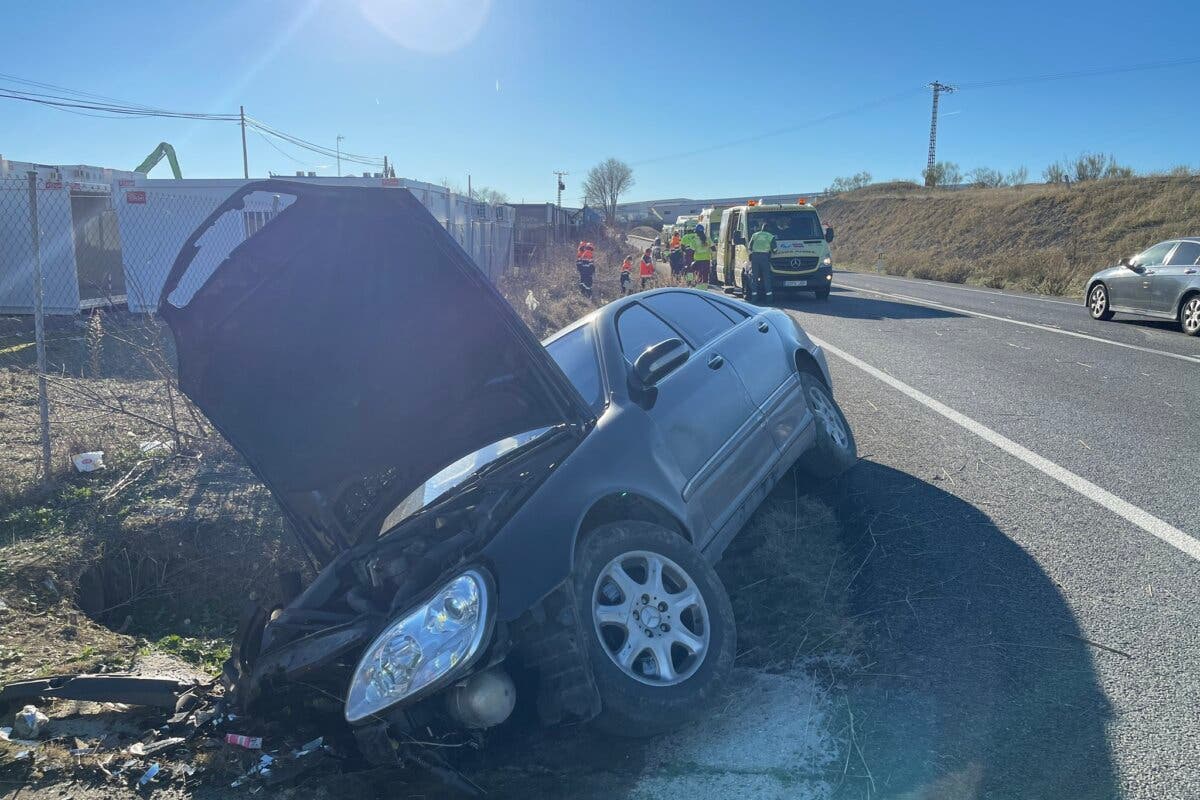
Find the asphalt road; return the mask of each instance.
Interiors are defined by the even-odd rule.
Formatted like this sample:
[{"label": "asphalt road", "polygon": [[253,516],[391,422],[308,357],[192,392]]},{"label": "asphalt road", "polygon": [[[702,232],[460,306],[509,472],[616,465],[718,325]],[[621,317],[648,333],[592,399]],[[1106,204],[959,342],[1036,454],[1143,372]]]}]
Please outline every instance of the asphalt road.
[{"label": "asphalt road", "polygon": [[1194,798],[1200,790],[1200,557],[1200,517],[1196,489],[1200,484],[1200,339],[1187,338],[1170,325],[1124,317],[1105,323],[1091,321],[1080,302],[874,275],[838,273],[827,303],[805,294],[784,303],[810,334],[826,344],[838,398],[855,431],[862,460],[836,492],[851,554],[863,564],[851,587],[867,631],[858,679],[847,696],[856,731],[840,794],[873,797]]}]

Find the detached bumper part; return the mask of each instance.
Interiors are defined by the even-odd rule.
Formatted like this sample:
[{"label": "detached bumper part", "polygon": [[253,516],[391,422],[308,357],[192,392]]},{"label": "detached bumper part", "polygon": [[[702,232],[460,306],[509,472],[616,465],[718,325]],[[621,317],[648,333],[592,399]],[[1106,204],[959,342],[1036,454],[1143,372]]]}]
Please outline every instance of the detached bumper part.
[{"label": "detached bumper part", "polygon": [[175,709],[179,698],[197,685],[193,682],[181,681],[177,679],[126,675],[78,675],[74,676],[62,676],[12,683],[0,689],[0,705],[10,702],[41,697],[49,697],[71,700],[97,702],[110,702]]}]

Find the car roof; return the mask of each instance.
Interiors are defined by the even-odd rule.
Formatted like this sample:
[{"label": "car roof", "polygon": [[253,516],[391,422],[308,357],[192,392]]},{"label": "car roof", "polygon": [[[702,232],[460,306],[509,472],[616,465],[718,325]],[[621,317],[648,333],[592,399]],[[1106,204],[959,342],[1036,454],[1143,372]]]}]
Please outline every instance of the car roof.
[{"label": "car roof", "polygon": [[652,296],[672,292],[680,292],[692,294],[718,302],[725,302],[753,315],[753,312],[740,301],[727,295],[682,287],[663,287],[650,290],[615,299],[546,337],[542,342],[543,346],[548,345],[563,336],[589,323],[606,321],[614,317],[626,308],[642,299]]}]

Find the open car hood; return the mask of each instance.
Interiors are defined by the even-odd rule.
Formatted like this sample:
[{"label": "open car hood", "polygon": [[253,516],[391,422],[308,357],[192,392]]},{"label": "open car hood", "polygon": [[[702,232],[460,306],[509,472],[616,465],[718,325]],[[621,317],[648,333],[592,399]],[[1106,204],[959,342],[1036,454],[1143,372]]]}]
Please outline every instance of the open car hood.
[{"label": "open car hood", "polygon": [[[467,454],[511,436],[547,426],[586,423],[592,414],[531,332],[451,236],[406,189],[330,187],[273,180],[247,184],[218,208],[186,241],[163,287],[158,309],[176,338],[180,387],[244,457],[277,498],[318,567],[366,536],[376,536],[391,511],[430,476]],[[273,196],[277,214],[243,210],[247,197]]]}]

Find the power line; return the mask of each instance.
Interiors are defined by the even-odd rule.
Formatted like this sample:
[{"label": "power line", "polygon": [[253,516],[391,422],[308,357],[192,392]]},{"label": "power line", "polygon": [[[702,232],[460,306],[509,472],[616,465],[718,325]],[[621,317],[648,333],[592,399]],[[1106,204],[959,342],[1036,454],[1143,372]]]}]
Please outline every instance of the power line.
[{"label": "power line", "polygon": [[236,121],[239,117],[235,114],[219,114],[200,112],[171,111],[162,109],[150,109],[128,106],[83,101],[40,93],[26,92],[5,87],[0,87],[0,97],[28,102],[57,108],[64,110],[78,109],[98,112],[116,117],[140,117],[177,118],[213,121]]},{"label": "power line", "polygon": [[315,168],[311,163],[301,161],[285,151],[277,145],[265,134],[259,130],[254,129],[255,133],[274,150],[295,163],[308,168]]},{"label": "power line", "polygon": [[1197,64],[1200,64],[1200,57],[1183,58],[1095,68],[1080,70],[1015,77],[963,83],[958,84],[958,89],[980,89],[1068,79],[1145,71]]},{"label": "power line", "polygon": [[631,162],[631,166],[638,166],[700,155],[718,150],[754,142],[807,128],[836,119],[853,115],[882,106],[924,91],[924,87],[913,87],[900,92],[863,103],[852,107],[777,129],[696,149]]}]

